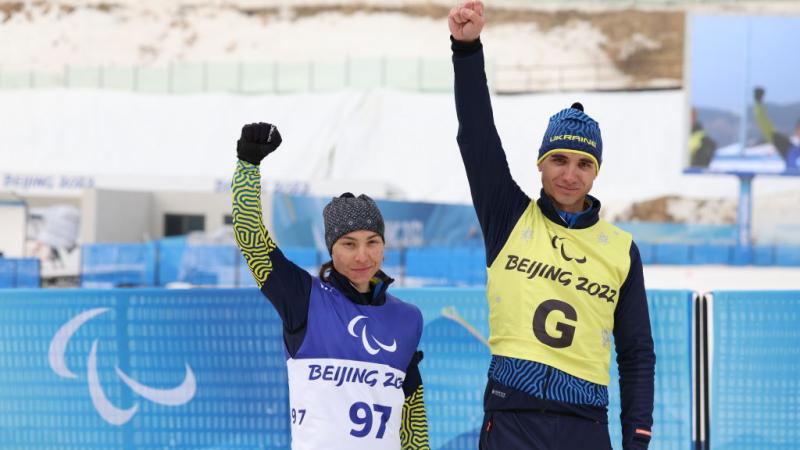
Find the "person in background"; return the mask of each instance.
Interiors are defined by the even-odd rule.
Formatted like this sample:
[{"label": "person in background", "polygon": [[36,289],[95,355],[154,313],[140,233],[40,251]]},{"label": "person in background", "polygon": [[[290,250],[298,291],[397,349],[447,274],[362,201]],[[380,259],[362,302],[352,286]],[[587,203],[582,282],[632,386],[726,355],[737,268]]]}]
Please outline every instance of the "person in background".
[{"label": "person in background", "polygon": [[712,138],[708,136],[698,118],[696,108],[691,108],[691,131],[689,141],[689,148],[690,166],[704,168],[708,167],[712,159],[717,148],[717,144]]},{"label": "person in background", "polygon": [[469,1],[453,8],[448,16],[455,77],[455,103],[459,125],[457,138],[474,204],[485,241],[491,354],[484,404],[485,413],[479,442],[479,449],[529,449],[566,450],[611,448],[607,414],[610,355],[613,335],[619,369],[621,400],[622,449],[646,449],[652,436],[655,358],[641,259],[631,235],[599,218],[600,201],[589,194],[602,163],[602,140],[598,123],[577,103],[552,115],[537,155],[543,188],[537,201],[528,197],[512,178],[493,117],[480,34],[484,24],[484,5],[479,1]]},{"label": "person in background", "polygon": [[363,449],[368,450],[429,449],[427,422],[419,364],[423,356],[418,349],[424,322],[420,310],[386,292],[393,280],[380,270],[384,254],[384,220],[375,202],[369,196],[346,193],[332,199],[323,210],[326,245],[332,260],[322,266],[318,277],[313,277],[285,257],[263,224],[261,208],[260,161],[281,145],[282,139],[276,127],[265,122],[244,125],[237,147],[238,160],[232,184],[233,198],[233,226],[236,240],[261,291],[273,305],[282,321],[288,372],[292,449]]},{"label": "person in background", "polygon": [[774,146],[786,164],[786,169],[796,170],[800,165],[800,119],[795,126],[795,133],[791,138],[776,130],[773,124],[768,117],[763,101],[765,90],[761,87],[754,88],[754,99],[755,103],[754,107],[756,122],[762,134],[766,140]]}]

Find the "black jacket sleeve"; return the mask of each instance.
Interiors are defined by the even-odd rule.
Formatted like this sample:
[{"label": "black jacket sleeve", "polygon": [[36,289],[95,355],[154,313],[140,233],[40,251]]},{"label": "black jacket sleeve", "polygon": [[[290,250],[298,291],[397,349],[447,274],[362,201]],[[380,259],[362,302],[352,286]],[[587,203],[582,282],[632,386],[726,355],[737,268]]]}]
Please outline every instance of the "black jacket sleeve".
[{"label": "black jacket sleeve", "polygon": [[624,450],[642,450],[648,447],[653,420],[655,356],[645,289],[642,265],[638,248],[632,241],[630,252],[631,264],[627,279],[622,286],[618,305],[615,311],[614,333],[620,381],[621,405],[621,419]]},{"label": "black jacket sleeve", "polygon": [[530,198],[525,194],[512,178],[502,144],[495,126],[484,66],[484,57],[480,41],[465,43],[453,40],[452,44],[455,81],[455,103],[459,125],[457,139],[470,187],[473,202],[484,237],[486,249],[486,263],[488,267],[499,253],[517,221],[530,202]]}]

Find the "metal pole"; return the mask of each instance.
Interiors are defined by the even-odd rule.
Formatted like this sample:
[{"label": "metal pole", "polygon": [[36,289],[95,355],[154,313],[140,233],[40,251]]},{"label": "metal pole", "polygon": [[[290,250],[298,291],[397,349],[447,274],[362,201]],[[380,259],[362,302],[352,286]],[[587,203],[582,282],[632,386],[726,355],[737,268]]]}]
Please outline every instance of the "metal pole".
[{"label": "metal pole", "polygon": [[741,118],[739,134],[740,150],[740,154],[743,155],[747,144],[747,136],[748,118],[749,106],[752,96],[750,89],[750,73],[751,47],[750,43],[751,39],[751,22],[749,18],[745,18],[745,41],[743,45],[744,56],[743,77],[743,99],[741,113]]},{"label": "metal pole", "polygon": [[[741,174],[739,177],[740,183],[739,202],[737,212],[738,231],[735,263],[743,264],[750,264],[752,260],[751,221],[752,199],[752,186],[753,174]],[[751,47],[750,43],[751,37],[751,24],[749,19],[745,17],[745,41],[743,46],[744,54],[743,79],[743,96],[739,134],[740,154],[744,154],[747,143],[748,111],[751,98],[749,72]]]},{"label": "metal pole", "polygon": [[738,231],[737,246],[737,252],[740,256],[737,262],[744,264],[749,264],[752,259],[751,223],[752,203],[752,186],[753,174],[744,174],[739,175],[740,185],[739,200],[737,212]]}]

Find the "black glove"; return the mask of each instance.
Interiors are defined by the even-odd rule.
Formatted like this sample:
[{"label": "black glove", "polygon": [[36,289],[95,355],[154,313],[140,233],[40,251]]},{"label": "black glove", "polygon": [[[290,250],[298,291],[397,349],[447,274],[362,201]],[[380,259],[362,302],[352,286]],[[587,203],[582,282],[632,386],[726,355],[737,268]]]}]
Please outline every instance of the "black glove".
[{"label": "black glove", "polygon": [[761,87],[756,87],[753,92],[755,101],[757,103],[761,103],[763,99],[765,92],[765,90]]},{"label": "black glove", "polygon": [[262,159],[277,149],[283,140],[277,128],[273,125],[268,123],[259,122],[246,125],[242,128],[241,136],[237,143],[237,155],[238,159],[245,161],[254,165],[259,165]]}]

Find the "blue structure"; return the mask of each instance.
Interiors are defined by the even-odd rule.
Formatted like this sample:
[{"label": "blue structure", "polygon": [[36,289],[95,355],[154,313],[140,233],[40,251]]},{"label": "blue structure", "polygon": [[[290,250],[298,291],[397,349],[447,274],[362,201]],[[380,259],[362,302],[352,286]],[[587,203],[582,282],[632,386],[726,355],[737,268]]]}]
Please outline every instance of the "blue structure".
[{"label": "blue structure", "polygon": [[[3,313],[0,317],[0,341],[3,356],[0,361],[0,449],[142,449],[191,448],[239,449],[288,448],[289,438],[285,365],[280,335],[282,326],[270,306],[257,291],[75,290],[10,290],[0,293]],[[158,389],[169,389],[182,384],[190,370],[197,381],[195,391],[187,403],[173,407],[164,400],[154,401],[136,393],[120,379],[117,368],[141,384]],[[107,398],[106,406],[92,400],[89,390],[92,376]],[[113,414],[113,409],[123,409],[138,408],[126,422],[111,424],[123,414]],[[86,311],[102,311],[89,320],[74,322]],[[93,368],[91,354],[97,358]]]},{"label": "blue structure", "polygon": [[[81,269],[81,286],[88,288],[133,287],[150,287],[167,286],[173,283],[184,283],[205,287],[256,287],[244,258],[234,245],[188,245],[183,238],[171,238],[142,244],[98,244],[84,245]],[[459,247],[420,247],[401,250],[387,248],[383,267],[388,274],[397,279],[400,286],[451,287],[476,287],[485,285],[486,275],[484,250],[482,246]],[[699,265],[704,264],[735,264],[740,256],[740,247],[730,243],[714,242],[706,243],[664,242],[658,243],[638,242],[643,264]],[[755,246],[752,251],[752,264],[763,266],[800,266],[800,247],[784,246]],[[289,258],[312,274],[316,274],[320,265],[330,259],[327,252],[308,247],[288,247],[282,249]],[[10,273],[0,272],[0,286],[13,287],[10,283]],[[33,282],[27,281],[19,287],[31,287]]]},{"label": "blue structure", "polygon": [[[157,289],[79,290],[15,290],[0,291],[0,349],[0,449],[200,449],[287,449],[289,444],[289,419],[286,373],[280,321],[267,301],[254,289],[163,290]],[[489,361],[487,307],[483,289],[393,289],[394,294],[421,307],[425,321],[422,344],[425,358],[422,364],[432,449],[474,449],[481,421],[483,389]],[[648,291],[658,358],[656,379],[657,397],[653,449],[687,449],[692,447],[691,362],[692,299],[689,291]],[[611,427],[616,448],[620,448],[618,388],[612,382]],[[89,391],[102,391],[105,401]]]},{"label": "blue structure", "polygon": [[129,286],[154,286],[156,278],[155,268],[156,256],[156,246],[153,242],[144,244],[125,243],[121,244],[84,244],[81,248],[81,286],[89,288],[105,288]]},{"label": "blue structure", "polygon": [[710,303],[713,337],[710,373],[711,402],[710,415],[710,448],[729,450],[771,449],[797,449],[800,442],[800,428],[796,425],[800,414],[800,316],[800,292],[763,291],[759,292],[713,292]]},{"label": "blue structure", "polygon": [[[692,425],[694,418],[692,403],[693,368],[692,359],[693,352],[692,343],[693,325],[695,321],[693,302],[693,293],[689,291],[652,291],[648,292],[648,304],[657,361],[656,365],[653,440],[649,448],[654,449],[686,450],[693,447]],[[611,403],[609,410],[610,431],[614,448],[620,449],[621,435],[618,375],[615,351],[612,355],[611,382],[609,388]]]},{"label": "blue structure", "polygon": [[40,260],[33,258],[6,258],[0,257],[0,289],[7,288],[36,288],[40,287]]},{"label": "blue structure", "polygon": [[[726,256],[722,249],[697,248],[706,254],[696,259],[686,259],[683,263],[671,258],[666,264],[722,264],[745,265],[751,264],[762,265],[788,265],[793,266],[800,265],[800,247],[775,246],[775,250],[783,248],[790,253],[791,257],[785,260],[773,259],[771,264],[766,264],[763,250],[753,244],[752,231],[753,201],[753,179],[758,174],[754,172],[734,171],[723,171],[695,168],[684,169],[685,174],[724,175],[735,175],[739,180],[739,201],[736,212],[736,243]],[[799,176],[798,172],[795,170],[768,174],[779,176]]]}]

